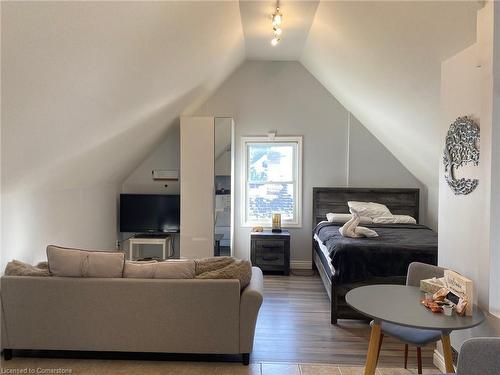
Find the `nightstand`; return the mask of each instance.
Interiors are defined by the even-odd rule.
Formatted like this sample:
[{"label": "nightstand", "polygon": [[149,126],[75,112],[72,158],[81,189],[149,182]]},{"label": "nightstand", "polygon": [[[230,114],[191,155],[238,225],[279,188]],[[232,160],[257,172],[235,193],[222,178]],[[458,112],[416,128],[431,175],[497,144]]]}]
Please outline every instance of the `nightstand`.
[{"label": "nightstand", "polygon": [[285,275],[289,275],[290,265],[290,233],[284,230],[280,233],[272,233],[271,231],[257,232],[251,232],[251,261],[253,265],[259,267],[264,272],[268,271],[281,272]]}]

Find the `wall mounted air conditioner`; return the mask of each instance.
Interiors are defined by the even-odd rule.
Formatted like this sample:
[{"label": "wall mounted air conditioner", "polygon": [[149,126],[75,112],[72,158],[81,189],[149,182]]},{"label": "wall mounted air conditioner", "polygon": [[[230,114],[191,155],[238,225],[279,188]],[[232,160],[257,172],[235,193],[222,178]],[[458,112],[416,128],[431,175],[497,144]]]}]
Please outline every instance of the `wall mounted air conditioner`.
[{"label": "wall mounted air conditioner", "polygon": [[154,169],[156,170],[152,170],[152,176],[153,180],[172,181],[178,181],[179,179],[179,171],[177,170],[168,170]]}]

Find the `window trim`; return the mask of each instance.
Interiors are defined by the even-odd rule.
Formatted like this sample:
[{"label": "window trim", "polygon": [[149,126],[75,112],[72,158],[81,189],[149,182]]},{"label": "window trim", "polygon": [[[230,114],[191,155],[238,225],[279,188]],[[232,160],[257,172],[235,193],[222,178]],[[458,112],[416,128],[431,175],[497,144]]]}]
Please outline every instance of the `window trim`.
[{"label": "window trim", "polygon": [[247,143],[296,143],[297,147],[296,164],[297,162],[296,183],[296,202],[295,207],[296,213],[296,217],[294,221],[282,221],[282,228],[302,228],[302,189],[303,143],[303,136],[276,136],[273,138],[266,136],[246,136],[241,138],[241,147],[240,151],[241,159],[241,184],[242,192],[240,202],[241,200],[241,227],[247,227],[262,226],[266,228],[271,228],[271,222],[261,222],[247,221],[247,209],[246,205],[247,199],[247,160],[248,156],[247,147]]}]

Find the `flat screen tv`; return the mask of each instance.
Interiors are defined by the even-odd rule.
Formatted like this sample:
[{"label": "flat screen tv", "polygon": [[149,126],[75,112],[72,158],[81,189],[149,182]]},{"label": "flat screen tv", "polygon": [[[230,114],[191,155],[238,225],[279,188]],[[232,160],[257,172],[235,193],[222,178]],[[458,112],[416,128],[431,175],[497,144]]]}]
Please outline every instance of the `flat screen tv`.
[{"label": "flat screen tv", "polygon": [[120,194],[120,232],[147,233],[154,233],[175,232],[179,231],[180,225],[180,195],[174,195],[136,194]]}]

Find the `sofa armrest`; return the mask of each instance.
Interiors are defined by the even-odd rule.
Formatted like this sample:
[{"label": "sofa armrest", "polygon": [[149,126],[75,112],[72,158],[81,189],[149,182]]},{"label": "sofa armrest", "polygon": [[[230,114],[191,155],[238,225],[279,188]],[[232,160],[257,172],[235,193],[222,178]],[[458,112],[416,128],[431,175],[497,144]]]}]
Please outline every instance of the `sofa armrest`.
[{"label": "sofa armrest", "polygon": [[6,348],[9,348],[9,344],[6,326],[4,309],[3,302],[1,296],[1,291],[0,293],[0,322],[1,326],[0,331],[1,329],[0,336],[0,347],[2,350]]},{"label": "sofa armrest", "polygon": [[263,299],[263,274],[259,267],[252,267],[252,276],[249,285],[242,291],[240,301],[240,353],[250,353],[252,350],[256,323],[258,315]]}]

